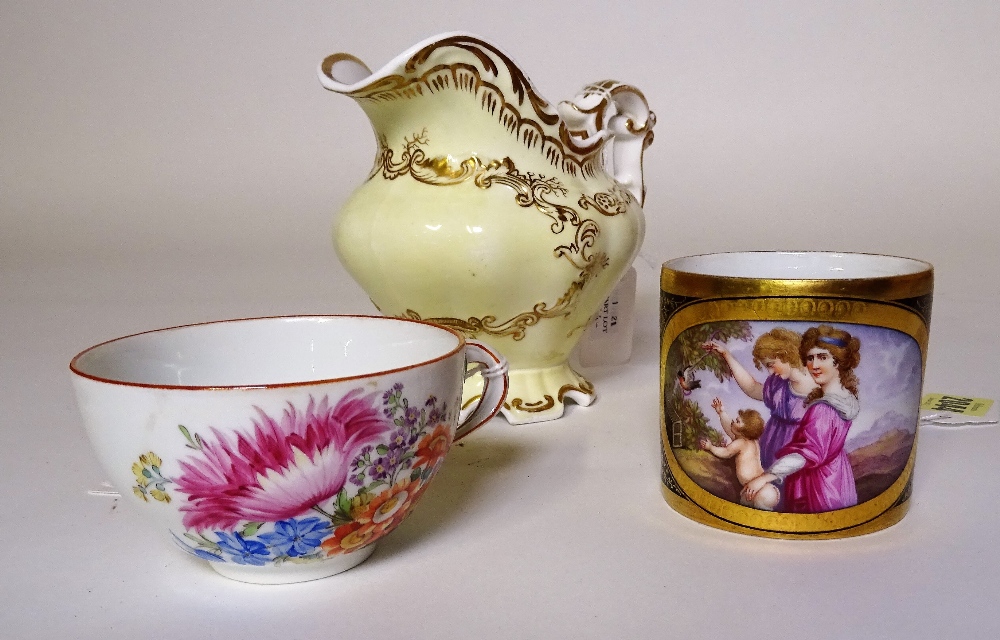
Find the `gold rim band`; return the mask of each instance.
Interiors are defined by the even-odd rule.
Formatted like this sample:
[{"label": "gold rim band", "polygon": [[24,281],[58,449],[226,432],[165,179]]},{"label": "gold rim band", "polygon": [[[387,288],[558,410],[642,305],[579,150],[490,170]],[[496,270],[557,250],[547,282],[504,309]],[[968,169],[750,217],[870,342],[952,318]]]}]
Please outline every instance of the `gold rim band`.
[{"label": "gold rim band", "polygon": [[[933,288],[933,267],[928,263],[908,258],[870,254],[839,254],[819,252],[745,252],[747,256],[778,255],[801,256],[871,256],[919,267],[918,271],[911,273],[840,279],[827,278],[819,279],[788,279],[757,277],[737,277],[695,272],[676,266],[691,258],[713,256],[690,256],[669,261],[663,265],[661,273],[661,289],[674,295],[702,298],[735,297],[795,296],[844,297],[888,301],[918,297],[931,293]],[[717,256],[733,257],[740,254],[713,254]]]}]

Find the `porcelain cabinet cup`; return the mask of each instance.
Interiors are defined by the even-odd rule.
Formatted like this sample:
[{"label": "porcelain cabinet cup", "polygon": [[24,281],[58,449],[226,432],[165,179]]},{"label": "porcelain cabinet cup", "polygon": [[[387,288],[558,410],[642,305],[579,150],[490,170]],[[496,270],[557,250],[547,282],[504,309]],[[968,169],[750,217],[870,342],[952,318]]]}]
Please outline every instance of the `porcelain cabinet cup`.
[{"label": "porcelain cabinet cup", "polygon": [[[180,549],[206,561],[223,576],[251,583],[288,583],[327,577],[356,566],[372,553],[376,540],[393,530],[411,510],[439,468],[452,443],[486,422],[500,409],[507,389],[506,362],[493,351],[446,328],[418,321],[366,316],[296,316],[222,321],[153,331],[112,340],[83,351],[70,364],[78,403],[91,444],[112,481],[128,502]],[[487,380],[483,401],[460,423],[463,381],[475,369]]]},{"label": "porcelain cabinet cup", "polygon": [[784,538],[834,538],[876,531],[899,521],[908,510],[916,452],[917,427],[930,317],[934,269],[928,263],[913,259],[878,255],[822,252],[742,252],[685,257],[666,262],[661,274],[662,492],[668,503],[681,513],[706,524],[741,533]]}]

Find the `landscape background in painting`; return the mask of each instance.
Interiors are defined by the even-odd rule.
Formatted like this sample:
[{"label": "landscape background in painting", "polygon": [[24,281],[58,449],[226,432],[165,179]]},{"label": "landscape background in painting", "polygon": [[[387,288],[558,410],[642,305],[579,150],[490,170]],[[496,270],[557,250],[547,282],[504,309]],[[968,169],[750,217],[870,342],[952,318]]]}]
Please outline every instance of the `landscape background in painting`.
[{"label": "landscape background in painting", "polygon": [[[849,332],[861,341],[861,361],[855,372],[860,382],[859,395],[861,410],[851,427],[845,446],[856,480],[859,503],[872,499],[887,489],[903,471],[914,442],[918,417],[921,386],[921,359],[918,345],[910,336],[894,330],[866,325],[826,323]],[[701,386],[684,397],[688,402],[696,403],[711,430],[707,435],[714,440],[723,436],[721,425],[711,403],[713,398],[720,397],[731,416],[739,409],[754,408],[767,420],[769,413],[764,404],[745,395],[731,377],[721,383],[711,371],[697,370],[695,374]],[[721,460],[693,446],[690,438],[682,445],[673,447],[678,461],[687,474],[702,487],[719,497],[738,502],[740,486],[736,479],[733,460]],[[756,338],[775,327],[782,327],[801,333],[820,322],[774,322],[754,321],[748,323],[753,337],[747,341],[735,339],[725,342],[732,355],[762,384],[768,374],[753,367],[752,349]],[[692,362],[681,362],[680,350],[672,347],[668,354],[667,370],[675,373]],[[675,380],[668,376],[664,396],[669,408],[672,399],[676,402],[682,393]],[[672,416],[668,407],[667,433],[670,438]]]}]

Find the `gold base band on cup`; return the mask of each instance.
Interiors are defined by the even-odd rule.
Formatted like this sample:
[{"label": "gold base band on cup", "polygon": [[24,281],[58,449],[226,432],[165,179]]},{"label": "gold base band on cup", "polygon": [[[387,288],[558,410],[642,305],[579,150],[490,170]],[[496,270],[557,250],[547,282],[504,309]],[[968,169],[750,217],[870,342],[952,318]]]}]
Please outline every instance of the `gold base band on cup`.
[{"label": "gold base band on cup", "polygon": [[[769,511],[741,504],[708,489],[690,476],[675,454],[683,423],[677,402],[689,402],[676,386],[677,358],[668,366],[670,349],[686,330],[729,322],[826,324],[861,330],[858,324],[879,332],[884,329],[906,335],[897,338],[909,345],[914,363],[918,357],[921,376],[926,360],[931,290],[930,274],[921,273],[899,278],[883,278],[859,288],[857,281],[803,281],[763,280],[746,290],[731,286],[724,278],[669,272],[664,268],[662,297],[661,372],[661,448],[663,467],[661,491],[668,504],[678,512],[694,520],[729,531],[765,537],[793,539],[826,539],[859,535],[884,529],[900,521],[908,509],[917,444],[915,417],[909,456],[896,458],[898,476],[882,476],[892,484],[876,495],[868,495],[863,502],[837,509],[812,513]],[[698,461],[689,444],[682,446],[688,466]],[[846,284],[837,293],[831,289]]]},{"label": "gold base band on cup", "polygon": [[661,492],[668,504],[677,512],[695,521],[717,528],[733,532],[771,538],[788,539],[835,539],[862,535],[882,530],[900,522],[909,508],[909,499],[894,506],[872,520],[846,529],[838,529],[822,532],[783,532],[753,528],[736,524],[715,516],[705,511],[692,502],[676,495],[666,485],[661,485]]}]

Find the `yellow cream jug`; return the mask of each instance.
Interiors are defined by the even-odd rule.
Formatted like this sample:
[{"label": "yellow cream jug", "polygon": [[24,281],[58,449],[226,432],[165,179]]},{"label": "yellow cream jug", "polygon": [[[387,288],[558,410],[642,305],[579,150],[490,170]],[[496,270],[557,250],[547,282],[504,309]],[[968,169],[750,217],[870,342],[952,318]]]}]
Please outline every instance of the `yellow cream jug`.
[{"label": "yellow cream jug", "polygon": [[[379,147],[369,176],[344,205],[335,223],[334,240],[339,259],[383,314],[438,323],[496,347],[510,363],[510,389],[502,412],[511,424],[561,418],[567,399],[585,407],[596,399],[594,385],[569,366],[568,357],[595,313],[634,259],[644,235],[642,157],[653,136],[655,118],[640,90],[611,80],[588,85],[572,100],[553,105],[546,101],[508,55],[479,36],[451,32],[420,42],[374,73],[354,56],[342,53],[329,56],[320,63],[319,76],[324,88],[354,98],[372,122]],[[478,375],[465,388],[464,404],[472,406],[478,396]]]}]

